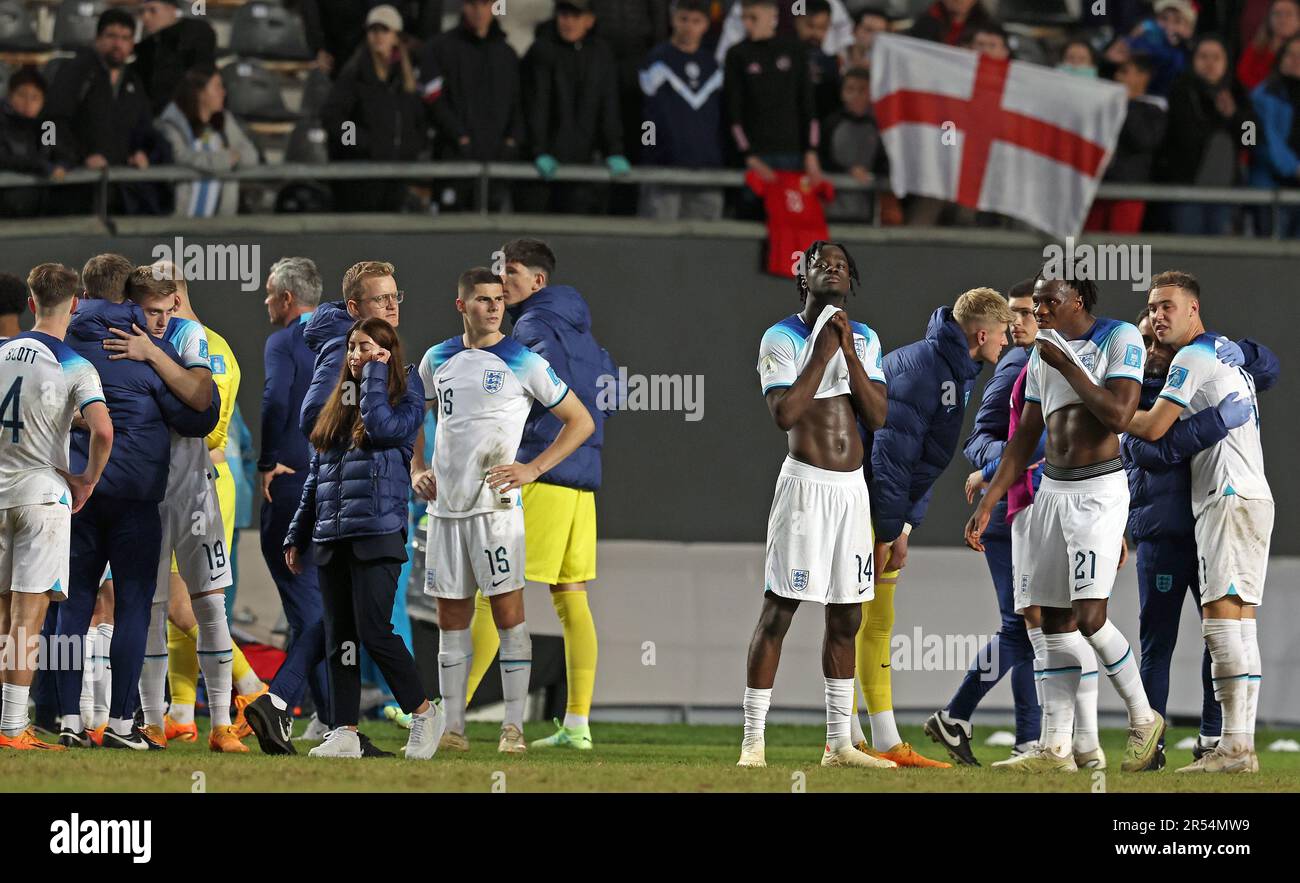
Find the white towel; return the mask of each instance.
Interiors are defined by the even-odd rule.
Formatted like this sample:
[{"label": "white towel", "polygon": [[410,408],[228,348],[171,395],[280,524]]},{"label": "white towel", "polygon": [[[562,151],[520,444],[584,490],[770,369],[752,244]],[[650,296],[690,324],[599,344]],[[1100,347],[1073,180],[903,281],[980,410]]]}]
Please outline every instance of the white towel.
[{"label": "white towel", "polygon": [[1092,381],[1096,386],[1101,383],[1091,370],[1086,367],[1077,353],[1067,340],[1058,332],[1053,329],[1044,329],[1040,328],[1036,339],[1053,345],[1065,353],[1071,361],[1079,367]]},{"label": "white towel", "polygon": [[[826,366],[817,391],[813,398],[820,399],[850,394],[849,373],[842,348],[837,350]],[[840,308],[833,305],[827,305],[818,317],[804,347],[796,360],[796,372],[801,375],[811,358],[816,341],[823,327],[836,312],[841,312]]]}]

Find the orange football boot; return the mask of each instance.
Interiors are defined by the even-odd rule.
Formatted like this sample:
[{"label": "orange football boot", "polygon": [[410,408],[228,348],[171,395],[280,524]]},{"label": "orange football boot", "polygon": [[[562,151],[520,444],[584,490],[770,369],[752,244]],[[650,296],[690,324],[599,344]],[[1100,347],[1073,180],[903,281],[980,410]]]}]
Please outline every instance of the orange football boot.
[{"label": "orange football boot", "polygon": [[198,738],[197,722],[192,721],[188,724],[179,724],[169,716],[164,717],[164,733],[166,741],[196,742]]},{"label": "orange football boot", "polygon": [[145,738],[162,748],[166,749],[168,741],[168,736],[164,727],[160,726],[144,724],[140,729]]},{"label": "orange football boot", "polygon": [[6,737],[0,734],[0,748],[6,748],[16,750],[62,751],[67,750],[65,746],[43,742],[37,737],[33,728],[29,726],[23,733],[16,737]]},{"label": "orange football boot", "polygon": [[107,722],[99,727],[87,730],[87,736],[95,747],[103,747],[103,742],[104,734],[107,728]]},{"label": "orange football boot", "polygon": [[252,701],[269,692],[269,684],[262,682],[258,690],[248,695],[236,695],[234,702],[237,714],[233,722],[237,738],[242,739],[252,734],[252,729],[245,719],[245,710]]},{"label": "orange football boot", "polygon": [[249,749],[237,737],[234,725],[212,726],[209,737],[208,744],[210,751],[221,753],[248,753]]},{"label": "orange football boot", "polygon": [[885,752],[875,751],[864,742],[857,745],[858,749],[874,757],[893,761],[900,767],[925,768],[951,768],[951,764],[947,762],[932,760],[920,754],[907,742],[902,742]]}]

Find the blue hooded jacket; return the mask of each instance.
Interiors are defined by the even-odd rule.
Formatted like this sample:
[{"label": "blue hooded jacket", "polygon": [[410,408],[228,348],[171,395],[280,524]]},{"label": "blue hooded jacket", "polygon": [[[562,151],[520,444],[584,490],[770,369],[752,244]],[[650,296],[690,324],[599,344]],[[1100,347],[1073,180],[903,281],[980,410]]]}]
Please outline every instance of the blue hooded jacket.
[{"label": "blue hooded jacket", "polygon": [[888,412],[885,426],[873,434],[869,483],[873,521],[877,542],[893,542],[901,533],[905,521],[917,527],[924,518],[933,484],[948,465],[957,448],[966,406],[982,363],[971,358],[965,334],[952,316],[951,307],[938,308],[930,318],[925,339],[904,346],[889,353],[883,360],[888,392]]},{"label": "blue hooded jacket", "polygon": [[[161,501],[165,494],[170,462],[171,428],[186,437],[204,438],[217,426],[221,404],[215,386],[211,405],[205,412],[194,411],[169,391],[160,376],[148,364],[127,359],[111,360],[101,342],[110,336],[110,327],[130,332],[132,324],[146,327],[145,317],[137,304],[88,299],[81,301],[70,323],[64,343],[93,365],[99,375],[115,433],[111,455],[95,491],[96,495],[139,501]],[[72,472],[84,471],[88,457],[89,433],[81,429],[71,432],[70,465]],[[178,353],[164,340],[153,341],[179,363]]]},{"label": "blue hooded jacket", "polygon": [[269,336],[264,350],[265,382],[262,399],[261,430],[261,450],[256,464],[260,471],[271,471],[278,462],[298,472],[305,472],[309,466],[311,450],[306,434],[301,427],[302,405],[314,373],[315,353],[307,347],[304,336],[311,314],[305,314],[286,328],[280,329]]},{"label": "blue hooded jacket", "polygon": [[334,448],[314,452],[298,509],[288,530],[283,546],[307,547],[309,541],[321,543],[345,539],[407,532],[410,465],[415,440],[424,418],[424,387],[413,365],[407,367],[407,389],[402,399],[394,406],[388,403],[388,365],[369,361],[362,371],[360,411],[369,440],[367,447]]},{"label": "blue hooded jacket", "polygon": [[[598,491],[602,480],[601,457],[604,423],[614,412],[597,408],[598,378],[604,375],[616,377],[617,371],[607,351],[600,347],[591,332],[591,317],[588,305],[576,289],[562,285],[549,285],[507,310],[514,323],[512,336],[533,351],[544,357],[562,380],[570,387],[590,413],[595,425],[594,432],[575,452],[540,477],[540,482],[583,490]],[[524,430],[517,457],[519,462],[531,462],[554,441],[564,424],[540,403],[534,403]]]},{"label": "blue hooded jacket", "polygon": [[[1193,456],[1225,438],[1228,432],[1216,408],[1208,408],[1185,420],[1179,419],[1160,440],[1151,443],[1128,433],[1122,437],[1121,453],[1129,484],[1130,496],[1128,532],[1135,541],[1186,540],[1194,536],[1194,518],[1191,507],[1190,461]],[[1254,377],[1257,392],[1264,392],[1275,384],[1281,371],[1278,361],[1270,349],[1249,339],[1238,342],[1246,357],[1245,369]],[[1139,408],[1150,409],[1165,386],[1165,377],[1144,378]]]},{"label": "blue hooded jacket", "polygon": [[303,330],[303,340],[316,355],[310,383],[302,400],[300,425],[303,435],[309,437],[317,417],[339,380],[346,351],[346,335],[357,320],[348,313],[344,300],[320,304]]}]

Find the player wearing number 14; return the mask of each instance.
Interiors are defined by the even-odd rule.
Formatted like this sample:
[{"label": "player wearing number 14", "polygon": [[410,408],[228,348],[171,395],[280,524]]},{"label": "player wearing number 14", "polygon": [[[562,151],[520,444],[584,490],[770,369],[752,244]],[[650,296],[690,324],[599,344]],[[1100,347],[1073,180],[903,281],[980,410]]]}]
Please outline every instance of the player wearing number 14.
[{"label": "player wearing number 14", "polygon": [[[456,305],[464,320],[464,333],[429,349],[420,365],[420,375],[437,421],[432,468],[427,470],[417,461],[424,439],[417,440],[413,477],[415,491],[431,502],[426,551],[426,593],[438,598],[440,683],[448,723],[443,745],[464,749],[466,689],[472,660],[471,622],[476,589],[489,599],[500,638],[500,660],[505,707],[499,750],[508,753],[524,753],[523,716],[531,666],[531,643],[524,617],[523,597],[525,557],[524,522],[520,490],[574,452],[592,433],[595,425],[587,409],[542,357],[500,331],[506,301],[500,279],[485,268],[474,268],[460,275]],[[564,425],[555,440],[530,463],[514,462],[533,402],[551,410]]]}]

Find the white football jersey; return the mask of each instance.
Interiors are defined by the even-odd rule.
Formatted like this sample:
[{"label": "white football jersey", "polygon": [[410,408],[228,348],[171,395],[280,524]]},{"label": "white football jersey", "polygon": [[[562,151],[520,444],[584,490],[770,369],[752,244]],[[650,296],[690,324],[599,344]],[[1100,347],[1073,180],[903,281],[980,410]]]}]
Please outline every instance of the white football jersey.
[{"label": "white football jersey", "polygon": [[[1099,386],[1116,377],[1131,379],[1140,385],[1143,379],[1145,350],[1139,330],[1131,323],[1105,318],[1097,318],[1092,327],[1083,338],[1067,341],[1079,363]],[[1043,362],[1035,345],[1029,359],[1025,387],[1026,400],[1040,403],[1044,419],[1065,406],[1081,403],[1081,399],[1061,373]]]},{"label": "white football jersey", "polygon": [[[808,348],[815,339],[814,329],[806,325],[799,314],[795,314],[770,327],[763,335],[760,345],[758,371],[764,395],[772,389],[787,388],[793,385],[807,361]],[[886,382],[883,366],[883,356],[878,336],[864,323],[849,321],[853,335],[855,353],[869,378],[882,384]],[[842,352],[838,351],[825,368],[815,399],[849,394],[848,369]],[[816,324],[819,329],[829,317],[824,310]]]},{"label": "white football jersey", "polygon": [[1159,396],[1184,408],[1180,419],[1187,419],[1201,411],[1214,408],[1230,393],[1238,392],[1240,399],[1254,399],[1254,416],[1243,425],[1231,430],[1223,440],[1193,456],[1190,462],[1193,512],[1199,516],[1204,507],[1223,496],[1237,495],[1251,500],[1272,500],[1271,491],[1265,476],[1259,424],[1258,401],[1253,377],[1242,368],[1230,366],[1220,361],[1216,353],[1217,335],[1204,333],[1178,351],[1171,362],[1165,385]]},{"label": "white football jersey", "polygon": [[0,508],[67,501],[68,486],[56,470],[69,471],[69,446],[71,422],[76,411],[94,401],[105,402],[99,376],[92,365],[55,337],[39,332],[26,332],[7,339],[0,347]]},{"label": "white football jersey", "polygon": [[426,400],[435,403],[436,426],[433,463],[438,497],[430,506],[434,515],[442,517],[464,517],[521,505],[520,490],[512,490],[505,501],[485,483],[489,468],[514,463],[524,428],[534,402],[551,409],[570,391],[544,358],[508,336],[489,348],[473,349],[465,347],[461,337],[452,338],[429,349],[421,362],[419,372],[426,391]]},{"label": "white football jersey", "polygon": [[[201,477],[204,481],[212,465],[205,439],[184,437],[173,430],[171,434],[171,456],[167,494],[168,498],[180,494],[192,486],[197,486]],[[186,368],[201,367],[211,369],[206,332],[200,323],[185,318],[171,318],[165,332],[165,337],[180,356],[182,366]]]}]

